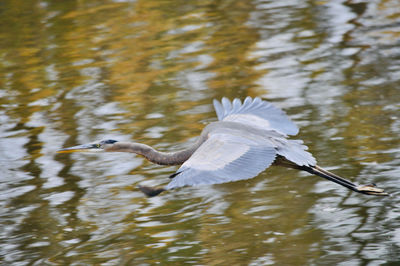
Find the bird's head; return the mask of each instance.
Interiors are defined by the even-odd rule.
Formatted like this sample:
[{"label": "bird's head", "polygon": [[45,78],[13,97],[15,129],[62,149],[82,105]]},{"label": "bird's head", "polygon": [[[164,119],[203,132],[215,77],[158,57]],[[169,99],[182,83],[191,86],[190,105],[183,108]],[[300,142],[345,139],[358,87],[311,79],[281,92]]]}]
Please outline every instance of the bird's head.
[{"label": "bird's head", "polygon": [[117,141],[115,140],[110,139],[106,140],[103,140],[98,142],[87,144],[79,145],[71,147],[60,149],[56,152],[59,153],[64,153],[83,152],[97,152],[106,151],[112,147]]}]

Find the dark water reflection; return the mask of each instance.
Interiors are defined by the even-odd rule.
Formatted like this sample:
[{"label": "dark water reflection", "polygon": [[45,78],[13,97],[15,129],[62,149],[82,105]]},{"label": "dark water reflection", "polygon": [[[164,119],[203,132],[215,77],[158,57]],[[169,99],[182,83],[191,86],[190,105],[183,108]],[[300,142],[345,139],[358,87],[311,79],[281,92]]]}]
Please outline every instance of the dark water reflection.
[{"label": "dark water reflection", "polygon": [[[399,2],[393,1],[147,1],[3,1],[0,6],[0,164],[2,171],[0,178],[0,262],[6,265],[81,264],[121,265],[182,264],[211,265],[298,265],[321,264],[374,265],[399,262],[400,258],[400,213],[398,195],[400,170],[399,123],[400,95]],[[206,187],[186,188],[151,199],[145,198],[136,188],[137,184],[162,185],[177,167],[160,167],[129,154],[55,154],[58,148],[100,139],[137,140],[164,150],[174,150],[185,147],[194,140],[206,123],[216,119],[211,104],[213,98],[243,98],[248,95],[266,98],[285,109],[301,128],[299,137],[305,140],[321,165],[359,183],[375,182],[392,192],[391,198],[377,198],[355,194],[319,179],[286,169],[270,169],[252,180]]]}]

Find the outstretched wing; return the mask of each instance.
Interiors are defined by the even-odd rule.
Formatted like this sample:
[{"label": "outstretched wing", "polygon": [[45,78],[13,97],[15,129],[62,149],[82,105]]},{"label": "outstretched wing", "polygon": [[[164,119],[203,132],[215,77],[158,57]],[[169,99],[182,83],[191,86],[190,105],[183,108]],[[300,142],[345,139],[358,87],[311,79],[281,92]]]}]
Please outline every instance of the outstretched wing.
[{"label": "outstretched wing", "polygon": [[232,104],[227,98],[223,97],[221,103],[216,100],[213,101],[217,116],[220,121],[229,121],[236,122],[260,128],[266,130],[274,130],[283,134],[292,135],[296,135],[298,132],[298,128],[287,116],[284,112],[266,101],[264,101],[257,97],[253,99],[250,97],[246,98],[243,103],[238,99],[234,99]]},{"label": "outstretched wing", "polygon": [[191,186],[203,184],[215,184],[248,179],[257,175],[271,165],[276,156],[276,151],[273,146],[242,136],[234,135],[227,133],[212,133],[209,137],[194,153],[178,170],[176,175],[172,181],[165,188],[170,189],[186,186]]}]

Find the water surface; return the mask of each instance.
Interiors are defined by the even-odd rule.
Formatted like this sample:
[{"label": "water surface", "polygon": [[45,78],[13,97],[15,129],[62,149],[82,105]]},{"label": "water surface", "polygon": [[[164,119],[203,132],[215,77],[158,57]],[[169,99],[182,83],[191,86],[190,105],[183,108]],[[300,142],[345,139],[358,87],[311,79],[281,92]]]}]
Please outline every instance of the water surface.
[{"label": "water surface", "polygon": [[[38,1],[3,1],[0,5],[0,109],[0,262],[6,265],[167,265],[185,264],[208,265],[377,265],[400,262],[400,201],[398,196],[400,171],[400,93],[399,2],[395,1],[234,1]],[[216,119],[211,99],[230,98],[261,97],[284,109],[301,129],[298,138],[303,139],[322,166],[359,183],[376,183],[388,190],[393,196],[384,198],[360,195],[316,177],[283,168],[272,168],[250,180],[218,185],[179,189],[148,199],[137,190],[137,185],[163,185],[177,168],[156,166],[133,154],[56,154],[58,148],[109,138],[125,141],[139,141],[168,152],[188,147],[206,124]]]}]

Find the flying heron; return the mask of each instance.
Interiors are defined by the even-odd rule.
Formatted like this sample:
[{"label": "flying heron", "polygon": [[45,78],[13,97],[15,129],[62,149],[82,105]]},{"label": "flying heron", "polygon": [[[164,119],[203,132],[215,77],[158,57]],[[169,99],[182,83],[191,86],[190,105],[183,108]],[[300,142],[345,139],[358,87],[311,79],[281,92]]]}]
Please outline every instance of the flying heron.
[{"label": "flying heron", "polygon": [[204,129],[196,142],[186,149],[170,153],[158,151],[148,145],[137,143],[120,142],[115,140],[105,140],[95,143],[87,144],[61,149],[59,153],[90,151],[121,152],[128,152],[141,155],[151,162],[163,165],[181,165],[177,171],[170,176],[171,180],[165,187],[155,187],[139,186],[140,190],[148,196],[155,196],[164,191],[186,186],[193,186],[207,184],[216,184],[253,178],[270,166],[275,165],[301,170],[327,179],[356,192],[371,195],[388,195],[383,189],[377,188],[375,184],[365,185],[357,185],[318,166],[315,159],[301,140],[287,139],[288,135],[294,135],[298,134],[298,128],[287,116],[284,112],[266,101],[256,98],[247,97],[243,103],[238,99],[230,101],[226,98],[222,98],[221,102],[214,99],[213,103],[219,121],[208,124]]}]

